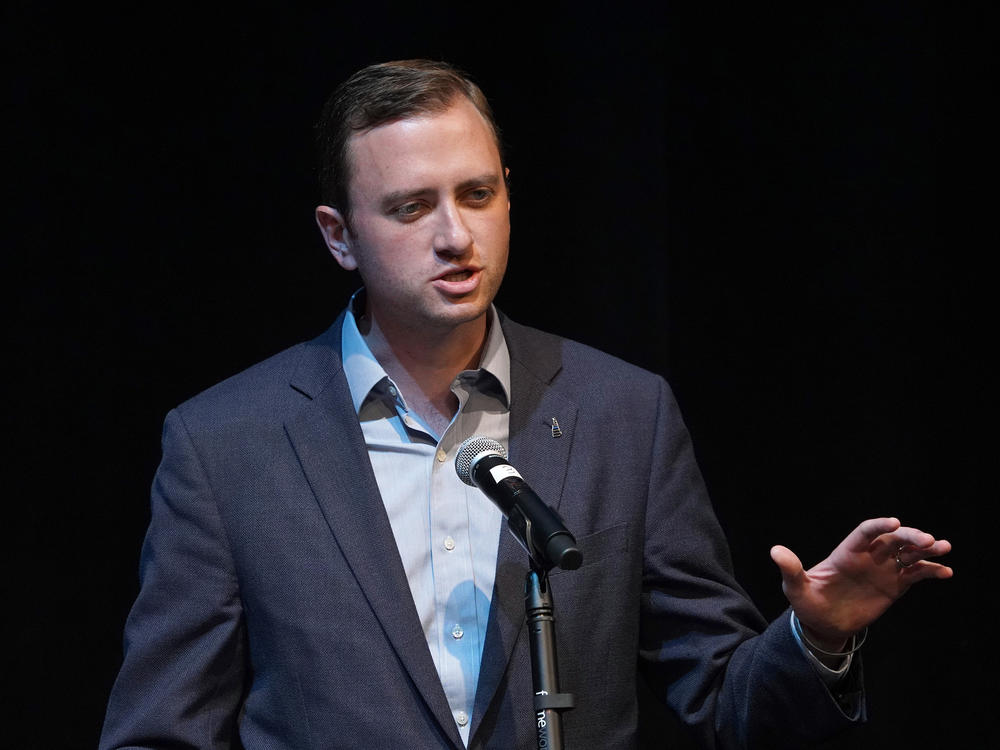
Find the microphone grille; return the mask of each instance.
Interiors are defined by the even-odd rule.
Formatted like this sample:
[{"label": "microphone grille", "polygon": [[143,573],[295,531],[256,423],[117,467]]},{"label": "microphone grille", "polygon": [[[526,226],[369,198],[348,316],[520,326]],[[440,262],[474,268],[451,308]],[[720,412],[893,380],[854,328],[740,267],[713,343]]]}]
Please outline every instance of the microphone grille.
[{"label": "microphone grille", "polygon": [[482,455],[498,455],[507,460],[507,454],[503,445],[494,439],[483,436],[474,436],[465,440],[459,447],[455,461],[455,469],[460,479],[468,485],[475,486],[471,476],[472,467]]}]

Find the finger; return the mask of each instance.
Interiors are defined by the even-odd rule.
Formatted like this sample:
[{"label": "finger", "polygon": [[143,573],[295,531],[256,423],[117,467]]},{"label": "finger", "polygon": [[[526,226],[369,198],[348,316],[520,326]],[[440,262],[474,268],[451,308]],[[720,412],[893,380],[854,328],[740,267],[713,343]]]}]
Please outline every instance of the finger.
[{"label": "finger", "polygon": [[908,586],[921,580],[935,579],[944,580],[953,577],[953,570],[949,566],[922,560],[901,569],[901,576],[905,578]]},{"label": "finger", "polygon": [[898,562],[904,567],[908,567],[918,561],[946,554],[951,551],[951,544],[946,540],[936,540],[928,547],[919,548],[913,545],[902,545],[896,548],[895,554]]},{"label": "finger", "polygon": [[867,550],[870,544],[880,537],[895,531],[901,527],[900,521],[893,517],[870,519],[864,521],[849,534],[845,541],[851,550],[858,551]]},{"label": "finger", "polygon": [[936,541],[933,535],[915,528],[901,526],[892,532],[884,535],[885,539],[885,543],[894,545],[898,547],[903,546],[909,546],[919,550],[924,550],[931,547]]},{"label": "finger", "polygon": [[789,549],[781,545],[776,545],[770,549],[770,556],[779,568],[783,581],[783,587],[787,594],[790,589],[796,589],[802,586],[806,575],[800,559]]},{"label": "finger", "polygon": [[952,549],[951,543],[947,540],[936,540],[932,546],[921,551],[925,557],[934,557],[949,553]]}]

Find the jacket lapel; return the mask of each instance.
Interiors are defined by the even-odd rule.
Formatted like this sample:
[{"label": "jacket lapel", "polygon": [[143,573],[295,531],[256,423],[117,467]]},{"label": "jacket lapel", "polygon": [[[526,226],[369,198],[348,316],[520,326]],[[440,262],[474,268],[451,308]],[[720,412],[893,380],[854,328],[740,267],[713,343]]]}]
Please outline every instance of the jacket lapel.
[{"label": "jacket lapel", "polygon": [[306,352],[290,385],[311,399],[284,426],[331,532],[395,651],[434,716],[457,748],[463,746],[426,642],[387,515],[382,502],[340,360],[340,336],[343,314],[326,334],[306,346]]},{"label": "jacket lapel", "polygon": [[[575,430],[578,409],[575,403],[548,386],[561,368],[561,339],[521,326],[502,317],[503,328],[511,359],[510,460],[540,498],[558,510]],[[480,722],[494,698],[519,638],[525,637],[524,583],[528,567],[528,555],[503,522],[498,553],[496,576],[478,685],[470,737],[474,736]],[[555,416],[562,434],[554,438],[551,421]]]}]

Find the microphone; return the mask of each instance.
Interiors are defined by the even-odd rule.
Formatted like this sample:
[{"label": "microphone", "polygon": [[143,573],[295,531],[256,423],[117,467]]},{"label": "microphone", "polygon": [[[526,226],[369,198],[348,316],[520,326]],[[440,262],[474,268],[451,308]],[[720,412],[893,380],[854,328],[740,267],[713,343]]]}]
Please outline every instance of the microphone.
[{"label": "microphone", "polygon": [[569,570],[580,568],[582,555],[576,546],[576,541],[556,512],[535,494],[508,460],[503,444],[484,436],[473,436],[464,441],[459,448],[455,461],[456,472],[464,483],[478,488],[497,505],[507,520],[510,531],[536,564],[546,571],[556,566]]}]

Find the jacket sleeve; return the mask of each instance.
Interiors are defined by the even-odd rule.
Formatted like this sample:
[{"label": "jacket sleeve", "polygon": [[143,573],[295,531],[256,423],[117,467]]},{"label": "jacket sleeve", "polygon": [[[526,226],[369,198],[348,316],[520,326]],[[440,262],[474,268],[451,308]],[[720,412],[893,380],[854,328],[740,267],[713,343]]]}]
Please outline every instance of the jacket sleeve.
[{"label": "jacket sleeve", "polygon": [[237,717],[247,678],[245,627],[237,580],[227,538],[206,475],[179,411],[167,415],[163,433],[163,456],[152,486],[151,521],[142,549],[140,569],[141,589],[126,622],[123,664],[111,694],[100,744],[101,750],[115,748],[238,748]]},{"label": "jacket sleeve", "polygon": [[[768,626],[735,579],[726,539],[711,507],[687,431],[668,385],[662,380],[647,502],[640,642],[640,666],[655,691],[693,731],[704,748],[774,748],[811,746],[855,724],[854,719],[840,706],[851,698],[832,695],[795,641],[789,626],[787,612]],[[846,693],[855,692],[855,704],[860,703],[860,663],[845,684]]]}]

